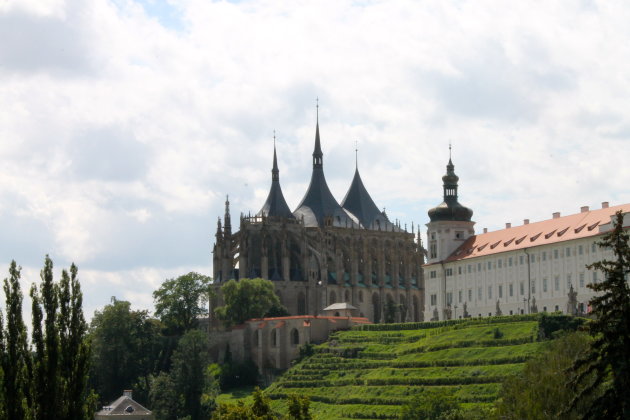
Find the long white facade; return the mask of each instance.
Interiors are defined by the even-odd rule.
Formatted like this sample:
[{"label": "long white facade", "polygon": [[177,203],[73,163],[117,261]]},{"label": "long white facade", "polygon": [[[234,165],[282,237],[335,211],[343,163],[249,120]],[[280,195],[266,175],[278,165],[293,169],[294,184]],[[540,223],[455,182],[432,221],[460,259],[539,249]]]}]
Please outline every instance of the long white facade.
[{"label": "long white facade", "polygon": [[551,219],[533,223],[526,220],[519,226],[506,225],[505,229],[475,235],[472,211],[459,203],[457,192],[459,178],[455,175],[454,166],[450,160],[444,180],[444,202],[429,211],[430,221],[427,225],[427,263],[424,267],[425,291],[425,320],[440,320],[457,318],[559,311],[567,313],[589,313],[588,303],[594,294],[587,284],[602,281],[602,273],[585,267],[591,263],[613,258],[612,250],[600,248],[597,243],[611,227],[614,214],[620,210],[624,215],[627,227],[630,223],[630,204],[611,207],[606,201],[596,211],[583,206],[578,213],[562,217],[554,212]]},{"label": "long white facade", "polygon": [[594,295],[592,290],[586,287],[588,283],[602,281],[602,272],[586,269],[587,265],[605,258],[612,258],[612,252],[596,245],[602,234],[598,229],[597,234],[589,237],[570,240],[471,258],[427,265],[425,269],[425,320],[435,319],[436,312],[439,319],[454,318],[462,318],[465,310],[472,317],[497,315],[497,308],[504,315],[530,313],[534,311],[558,311],[567,312],[570,288],[576,292],[577,312],[588,313],[588,302]]}]

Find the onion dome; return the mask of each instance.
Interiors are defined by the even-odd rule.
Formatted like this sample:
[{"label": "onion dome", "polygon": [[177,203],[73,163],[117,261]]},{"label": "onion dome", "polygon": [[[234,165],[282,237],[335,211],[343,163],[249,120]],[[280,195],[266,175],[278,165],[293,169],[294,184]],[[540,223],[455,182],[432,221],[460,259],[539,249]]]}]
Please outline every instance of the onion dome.
[{"label": "onion dome", "polygon": [[359,225],[358,220],[344,210],[334,198],[326,182],[323,170],[323,155],[321,147],[318,122],[317,120],[316,129],[315,146],[313,154],[313,170],[311,180],[307,191],[304,197],[293,214],[298,219],[303,219],[305,227],[322,227],[326,224],[326,220],[329,220],[332,226],[341,227],[350,227]]},{"label": "onion dome", "polygon": [[458,201],[458,193],[457,195],[459,177],[454,173],[454,166],[450,157],[447,166],[447,173],[442,177],[444,192],[444,201],[437,206],[429,210],[428,213],[431,222],[440,221],[470,221],[473,214],[472,210],[462,205]]},{"label": "onion dome", "polygon": [[277,161],[275,142],[275,134],[274,137],[274,149],[271,187],[266,201],[262,208],[258,213],[257,216],[279,217],[294,218],[287,204],[282,192],[279,180],[279,171]]}]

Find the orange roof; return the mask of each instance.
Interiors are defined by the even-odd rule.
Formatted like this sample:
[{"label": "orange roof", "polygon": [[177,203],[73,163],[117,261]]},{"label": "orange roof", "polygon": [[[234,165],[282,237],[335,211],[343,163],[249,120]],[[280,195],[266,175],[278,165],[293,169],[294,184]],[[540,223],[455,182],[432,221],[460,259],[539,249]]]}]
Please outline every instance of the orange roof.
[{"label": "orange roof", "polygon": [[609,223],[613,215],[618,211],[630,212],[630,204],[624,204],[570,215],[486,233],[471,236],[447,258],[442,262],[450,262],[491,255],[511,251],[556,243],[599,235],[599,226]]}]

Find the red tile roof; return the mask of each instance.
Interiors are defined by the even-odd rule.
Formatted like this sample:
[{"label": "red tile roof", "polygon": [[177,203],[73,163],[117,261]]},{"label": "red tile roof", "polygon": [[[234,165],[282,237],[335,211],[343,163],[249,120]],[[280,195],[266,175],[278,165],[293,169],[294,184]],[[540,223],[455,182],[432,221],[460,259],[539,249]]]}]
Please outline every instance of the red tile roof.
[{"label": "red tile roof", "polygon": [[630,212],[630,203],[616,206],[589,211],[528,224],[476,235],[469,238],[447,258],[443,262],[459,261],[537,246],[556,243],[599,235],[600,233],[597,227],[610,222],[612,216],[618,211]]}]

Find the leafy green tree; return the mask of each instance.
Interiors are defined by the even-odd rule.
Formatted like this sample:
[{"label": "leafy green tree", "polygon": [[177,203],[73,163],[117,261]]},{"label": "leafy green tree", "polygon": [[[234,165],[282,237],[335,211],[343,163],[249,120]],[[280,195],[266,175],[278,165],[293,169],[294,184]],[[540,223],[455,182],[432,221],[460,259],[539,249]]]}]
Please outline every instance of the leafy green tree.
[{"label": "leafy green tree", "polygon": [[[604,236],[599,243],[600,247],[612,249],[614,256],[614,260],[604,260],[592,264],[587,268],[601,270],[604,274],[604,280],[600,283],[589,284],[588,287],[598,293],[590,302],[595,320],[589,324],[589,330],[593,338],[588,355],[577,360],[574,366],[575,376],[570,385],[582,387],[569,406],[574,409],[586,398],[590,398],[590,404],[583,414],[583,418],[628,419],[630,415],[630,399],[627,394],[630,389],[630,306],[630,290],[626,279],[630,271],[630,258],[629,233],[623,229],[623,215],[620,210],[616,215],[612,230]],[[591,380],[591,375],[595,375],[595,380]]]},{"label": "leafy green tree", "polygon": [[21,268],[17,266],[16,262],[12,261],[9,269],[10,277],[4,279],[4,284],[6,319],[6,327],[0,324],[0,362],[3,373],[0,393],[3,397],[6,419],[26,419],[31,401],[27,398],[30,394],[30,379],[31,361],[28,349],[26,328],[22,316],[22,306],[23,296],[20,288]]},{"label": "leafy green tree", "polygon": [[225,322],[228,326],[240,324],[249,319],[262,317],[267,315],[273,307],[276,312],[278,307],[282,307],[278,297],[274,291],[274,286],[271,281],[258,278],[254,279],[240,279],[238,282],[232,279],[221,287],[221,292],[225,305],[215,309],[216,315]]},{"label": "leafy green tree", "polygon": [[288,413],[287,420],[313,420],[309,410],[310,406],[310,399],[306,396],[302,396],[295,394],[290,394],[288,400]]},{"label": "leafy green tree", "polygon": [[208,288],[212,278],[194,272],[190,272],[175,279],[169,279],[164,282],[158,290],[153,293],[155,308],[155,314],[173,334],[180,335],[196,326],[198,317],[208,315],[204,305],[208,297]]},{"label": "leafy green tree", "polygon": [[92,343],[92,349],[90,382],[104,402],[119,397],[122,390],[132,388],[143,391],[134,393],[138,401],[147,400],[150,376],[166,365],[170,356],[167,345],[167,340],[161,336],[161,324],[156,320],[150,318],[147,311],[132,311],[130,302],[117,300],[112,297],[112,302],[100,311],[96,311],[91,323],[90,332]]},{"label": "leafy green tree", "polygon": [[[60,347],[59,343],[58,316],[59,301],[58,290],[53,278],[53,264],[51,259],[46,255],[44,267],[40,273],[41,281],[39,289],[33,284],[31,291],[33,319],[33,343],[35,347],[34,360],[34,381],[33,385],[35,400],[32,406],[34,418],[44,420],[60,418],[60,404],[62,399],[60,391],[59,376]],[[43,320],[43,329],[40,327]]]},{"label": "leafy green tree", "polygon": [[432,420],[444,420],[456,418],[459,410],[459,406],[452,397],[436,393],[430,393],[426,394],[422,392],[409,403],[403,406],[399,418],[401,420],[415,420],[419,419]]},{"label": "leafy green tree", "polygon": [[0,365],[2,369],[1,399],[7,408],[0,407],[0,418],[37,420],[54,419],[87,419],[93,417],[92,398],[86,387],[89,355],[89,344],[86,340],[86,326],[82,310],[82,296],[78,279],[76,266],[72,265],[70,276],[64,269],[61,282],[57,285],[53,279],[53,263],[47,255],[41,274],[39,289],[35,284],[31,288],[32,310],[32,349],[28,346],[26,329],[22,319],[22,294],[20,288],[20,269],[14,261],[9,268],[10,278],[4,281],[7,315],[7,326],[0,325]]},{"label": "leafy green tree", "polygon": [[177,387],[170,374],[166,372],[160,372],[157,376],[152,377],[149,396],[152,410],[155,416],[156,420],[177,420],[183,411],[183,399],[178,392]]},{"label": "leafy green tree", "polygon": [[496,407],[496,414],[499,419],[512,420],[574,419],[578,417],[578,413],[585,408],[587,401],[582,401],[576,409],[562,413],[563,409],[577,394],[579,390],[567,385],[572,373],[571,368],[576,358],[588,351],[591,339],[585,332],[574,332],[566,334],[555,340],[549,341],[544,351],[539,354],[534,358],[527,361],[523,370],[519,375],[512,376],[504,381]]},{"label": "leafy green tree", "polygon": [[202,405],[202,396],[211,393],[210,388],[215,387],[215,394],[218,394],[218,385],[215,379],[206,374],[210,359],[208,350],[209,346],[209,338],[207,334],[199,330],[189,330],[181,339],[173,356],[171,376],[183,400],[183,408],[185,413],[190,416],[192,420],[197,420],[208,417],[209,413],[206,409],[214,408],[209,403],[209,398],[205,398],[206,406]]},{"label": "leafy green tree", "polygon": [[77,277],[78,271],[76,265],[72,264],[70,268],[70,276],[66,270],[62,270],[62,276],[59,286],[59,318],[60,364],[59,375],[62,386],[62,400],[61,413],[63,418],[73,419],[90,418],[93,414],[89,404],[84,403],[93,397],[87,392],[87,374],[89,370],[90,348],[87,338],[87,326],[82,309],[82,294],[80,284]]},{"label": "leafy green tree", "polygon": [[158,420],[176,420],[187,416],[192,420],[204,419],[209,417],[210,413],[214,408],[214,401],[219,392],[215,369],[211,368],[208,348],[209,338],[207,334],[199,330],[189,330],[180,340],[172,358],[172,368],[170,373],[162,372],[152,379],[150,394],[152,406]]}]

